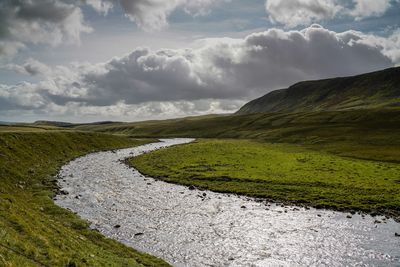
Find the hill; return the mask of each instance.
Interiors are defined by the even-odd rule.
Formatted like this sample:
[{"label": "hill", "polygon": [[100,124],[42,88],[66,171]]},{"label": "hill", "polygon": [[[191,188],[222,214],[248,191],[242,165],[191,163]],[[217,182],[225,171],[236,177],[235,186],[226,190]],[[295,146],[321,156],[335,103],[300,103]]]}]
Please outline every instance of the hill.
[{"label": "hill", "polygon": [[236,114],[244,114],[274,112],[293,112],[316,111],[342,110],[374,108],[393,107],[400,105],[400,67],[396,67],[370,73],[354,76],[311,81],[306,81],[297,83],[286,89],[282,89],[273,91],[244,105]]},{"label": "hill", "polygon": [[42,126],[46,126],[63,127],[70,127],[74,125],[74,124],[67,122],[51,121],[39,120],[34,122],[33,125]]},{"label": "hill", "polygon": [[98,125],[104,125],[118,123],[120,122],[108,121],[102,121],[90,123],[74,123],[57,121],[53,121],[39,120],[40,121],[36,121],[32,124],[26,124],[24,125],[33,126],[49,126],[65,128],[71,128],[76,126],[85,125],[93,125],[91,124]]},{"label": "hill", "polygon": [[150,137],[154,138],[167,137],[223,138],[255,139],[270,142],[303,144],[319,150],[323,150],[344,156],[394,162],[400,162],[400,109],[387,109],[354,110],[342,111],[312,112],[284,113],[262,113],[243,115],[220,116],[205,118],[192,118],[158,121],[152,121],[132,123],[122,123],[110,125],[84,125],[74,128],[83,131],[94,131],[119,134],[124,134],[134,137]]}]

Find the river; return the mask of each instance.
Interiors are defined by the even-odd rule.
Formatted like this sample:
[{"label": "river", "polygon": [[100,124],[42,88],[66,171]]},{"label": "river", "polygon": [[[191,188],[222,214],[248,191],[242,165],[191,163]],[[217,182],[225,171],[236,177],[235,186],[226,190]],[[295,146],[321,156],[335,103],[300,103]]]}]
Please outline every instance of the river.
[{"label": "river", "polygon": [[400,233],[400,224],[383,217],[362,216],[357,214],[351,215],[335,211],[311,209],[293,206],[284,206],[239,196],[198,190],[191,190],[187,187],[163,182],[145,176],[123,163],[124,159],[164,147],[192,142],[194,139],[164,139],[159,142],[122,150],[95,153],[75,159],[62,168],[57,177],[63,193],[57,196],[55,202],[60,206],[71,210],[90,222],[92,227],[104,234],[138,250],[143,251],[162,258],[174,266],[367,266],[400,266],[400,237],[395,237],[395,232]]}]

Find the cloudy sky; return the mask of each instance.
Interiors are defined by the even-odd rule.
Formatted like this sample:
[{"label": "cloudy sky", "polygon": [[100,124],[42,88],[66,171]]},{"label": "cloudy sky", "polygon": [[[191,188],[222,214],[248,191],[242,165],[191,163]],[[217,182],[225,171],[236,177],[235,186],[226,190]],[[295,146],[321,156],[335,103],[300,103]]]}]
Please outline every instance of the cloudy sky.
[{"label": "cloudy sky", "polygon": [[0,121],[32,121],[40,119],[79,122],[106,120],[131,121],[168,118],[213,113],[232,113],[247,101],[260,96],[272,90],[286,87],[301,80],[316,79],[357,74],[400,65],[400,0],[114,0],[0,0]]}]

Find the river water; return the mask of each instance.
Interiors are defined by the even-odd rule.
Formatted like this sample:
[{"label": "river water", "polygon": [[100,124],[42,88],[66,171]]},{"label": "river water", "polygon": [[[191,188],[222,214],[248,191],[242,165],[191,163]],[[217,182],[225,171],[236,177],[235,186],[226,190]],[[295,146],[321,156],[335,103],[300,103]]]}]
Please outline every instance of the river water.
[{"label": "river water", "polygon": [[186,187],[167,183],[143,176],[137,171],[126,166],[121,160],[164,147],[192,142],[194,139],[166,139],[159,142],[138,147],[107,152],[96,153],[75,159],[63,167],[58,175],[60,187],[66,192],[57,196],[56,203],[62,207],[70,209],[91,223],[91,226],[107,236],[120,241],[134,248],[162,258],[174,266],[344,266],[400,266],[400,237],[395,237],[395,232],[400,233],[400,224],[382,217],[354,215],[350,218],[345,213],[271,204],[244,197],[198,190],[190,190]]}]

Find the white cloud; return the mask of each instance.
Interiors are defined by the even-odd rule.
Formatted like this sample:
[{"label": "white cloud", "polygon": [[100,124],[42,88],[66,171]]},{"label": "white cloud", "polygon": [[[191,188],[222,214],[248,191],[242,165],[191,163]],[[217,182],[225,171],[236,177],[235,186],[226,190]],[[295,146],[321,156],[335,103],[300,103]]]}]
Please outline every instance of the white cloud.
[{"label": "white cloud", "polygon": [[281,0],[266,0],[266,9],[269,15],[270,21],[277,22],[283,24],[287,27],[294,27],[300,25],[308,25],[314,22],[335,17],[338,12],[343,8],[334,1],[330,0],[293,0],[289,1]]},{"label": "white cloud", "polygon": [[391,6],[390,1],[391,0],[354,0],[355,4],[355,5],[354,9],[349,11],[349,14],[353,16],[358,20],[366,17],[375,16],[380,16],[384,14],[389,8]]},{"label": "white cloud", "polygon": [[27,82],[23,82],[14,86],[0,85],[0,110],[25,110],[23,109],[32,110],[46,108],[48,102],[42,95],[38,86]]},{"label": "white cloud", "polygon": [[160,30],[168,25],[168,18],[173,11],[178,8],[183,8],[188,13],[194,16],[207,14],[211,6],[224,0],[167,0],[169,1],[161,0],[138,0],[134,1],[128,0],[119,0],[120,4],[123,8],[127,16],[140,27],[146,30]]},{"label": "white cloud", "polygon": [[0,41],[0,57],[11,57],[17,53],[20,50],[26,47],[25,46],[23,43],[17,41],[1,40]]},{"label": "white cloud", "polygon": [[383,49],[382,52],[385,55],[390,58],[395,65],[398,66],[400,65],[400,30],[394,31],[391,35],[386,38],[379,37],[377,36],[373,36],[371,35],[369,36],[363,40],[367,45],[371,44],[375,44],[379,46]]},{"label": "white cloud", "polygon": [[197,16],[206,15],[211,11],[210,8],[217,4],[225,2],[229,2],[232,0],[186,0],[184,3],[184,8],[185,12],[194,16]]},{"label": "white cloud", "polygon": [[142,0],[136,1],[124,0],[120,0],[120,3],[129,18],[136,23],[140,27],[149,30],[159,30],[167,25],[167,18],[170,14],[177,6],[181,4],[181,0],[172,0],[168,1],[158,0]]},{"label": "white cloud", "polygon": [[128,18],[133,21],[142,29],[151,31],[156,30],[160,30],[168,25],[168,19],[171,13],[178,8],[182,8],[185,12],[194,16],[207,14],[212,6],[218,3],[230,0],[133,0],[44,0],[40,1],[24,0],[17,0],[13,1],[0,1],[0,56],[13,56],[21,49],[33,44],[45,44],[55,46],[62,44],[79,44],[80,42],[82,33],[89,33],[93,29],[85,22],[81,6],[88,5],[98,12],[107,15],[110,10],[116,7],[121,7]]},{"label": "white cloud", "polygon": [[282,24],[287,28],[291,28],[302,25],[309,25],[312,23],[332,19],[336,17],[352,17],[358,21],[367,17],[380,16],[384,14],[391,6],[391,0],[354,0],[350,1],[338,0],[293,0],[289,1],[285,0],[266,0],[265,6],[270,20],[276,23]]},{"label": "white cloud", "polygon": [[[338,33],[325,29],[317,24],[300,31],[286,31],[275,29],[251,34],[243,39],[204,39],[191,49],[151,51],[145,48],[138,48],[128,55],[100,64],[79,64],[68,67],[60,67],[52,68],[43,81],[36,84],[24,83],[13,86],[2,86],[0,103],[4,110],[31,110],[38,112],[45,110],[53,114],[72,114],[86,116],[113,114],[121,119],[133,120],[160,116],[171,117],[192,114],[234,111],[246,100],[259,96],[273,89],[286,87],[297,81],[357,74],[390,67],[399,62],[399,52],[400,47],[398,35],[394,35],[388,38],[352,31]],[[29,65],[23,65],[24,71],[29,66],[32,73],[46,73],[46,68],[34,61]]]},{"label": "white cloud", "polygon": [[106,15],[114,6],[114,5],[113,1],[105,0],[82,0],[83,2],[84,3],[90,6],[95,10],[100,13],[102,13]]},{"label": "white cloud", "polygon": [[3,66],[0,66],[0,69],[4,69],[14,71],[18,73],[23,74],[34,76],[39,76],[37,75],[46,76],[50,76],[52,72],[51,68],[48,67],[48,66],[41,62],[31,58],[29,58],[23,65],[13,64],[7,64]]},{"label": "white cloud", "polygon": [[148,31],[160,30],[168,25],[168,18],[175,9],[182,8],[187,13],[193,16],[205,15],[209,13],[212,6],[222,2],[228,2],[231,0],[167,0],[169,1],[161,0],[81,0],[81,2],[90,6],[98,12],[105,14],[114,7],[119,6],[122,8],[128,18],[136,23],[141,28]]},{"label": "white cloud", "polygon": [[397,66],[400,66],[400,30],[398,30],[392,34],[388,39],[389,39],[389,45],[386,45],[385,50],[385,54],[393,60]]},{"label": "white cloud", "polygon": [[82,12],[80,8],[73,4],[68,4],[64,1],[54,0],[33,1],[25,0],[17,0],[15,1],[4,1],[0,3],[0,40],[2,40],[0,44],[0,55],[10,55],[14,54],[21,48],[28,44],[43,44],[58,45],[62,43],[79,43],[81,33],[90,32],[91,28],[84,23]]}]

